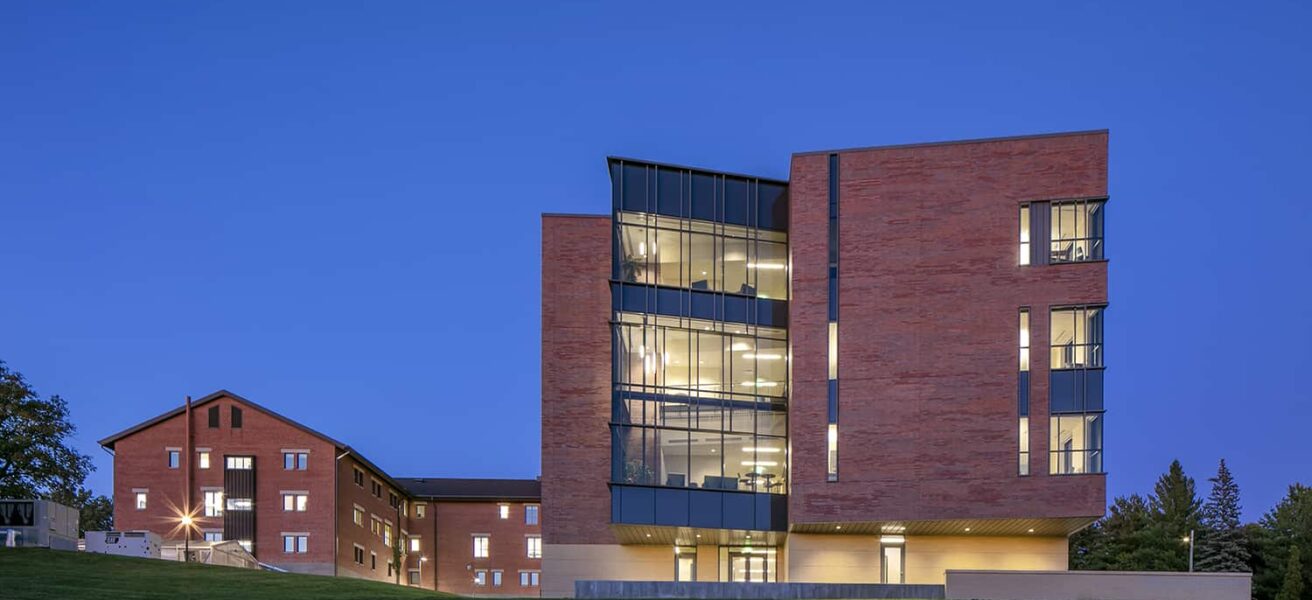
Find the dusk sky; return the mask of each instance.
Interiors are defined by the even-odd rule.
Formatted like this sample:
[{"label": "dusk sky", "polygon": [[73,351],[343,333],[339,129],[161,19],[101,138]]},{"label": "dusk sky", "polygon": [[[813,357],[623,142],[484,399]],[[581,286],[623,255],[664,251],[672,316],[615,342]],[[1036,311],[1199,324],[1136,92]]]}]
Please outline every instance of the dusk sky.
[{"label": "dusk sky", "polygon": [[44,393],[69,401],[80,450],[95,457],[94,491],[111,493],[112,461],[95,440],[218,389],[228,389],[350,443],[395,476],[535,477],[539,474],[539,379],[553,358],[540,356],[540,213],[609,211],[608,153],[786,179],[791,153],[823,149],[1106,128],[1111,131],[1107,250],[1110,260],[1105,441],[1110,496],[1149,491],[1155,478],[1177,457],[1205,494],[1219,458],[1227,458],[1242,489],[1245,519],[1266,512],[1295,480],[1312,485],[1310,366],[1312,273],[1312,35],[1312,3],[1029,3],[571,3],[563,7],[485,2],[40,2],[0,5],[0,358]]}]

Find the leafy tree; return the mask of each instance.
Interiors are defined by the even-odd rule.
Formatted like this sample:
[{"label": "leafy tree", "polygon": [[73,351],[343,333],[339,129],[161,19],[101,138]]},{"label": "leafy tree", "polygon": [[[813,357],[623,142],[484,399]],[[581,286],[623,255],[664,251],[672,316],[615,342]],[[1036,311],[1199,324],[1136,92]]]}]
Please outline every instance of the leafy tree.
[{"label": "leafy tree", "polygon": [[79,536],[84,536],[86,531],[107,531],[113,529],[113,503],[112,499],[102,495],[93,495],[88,489],[81,488],[72,494],[59,493],[52,496],[52,500],[71,507],[76,508],[80,511],[79,526]]},{"label": "leafy tree", "polygon": [[1254,599],[1265,600],[1273,599],[1285,587],[1287,579],[1292,578],[1290,564],[1298,567],[1294,571],[1302,583],[1303,593],[1302,600],[1312,600],[1312,587],[1307,584],[1312,581],[1312,560],[1291,561],[1290,556],[1296,549],[1300,556],[1312,556],[1312,488],[1299,484],[1293,484],[1284,498],[1255,524],[1248,527],[1249,534],[1253,549],[1251,563],[1253,574]]},{"label": "leafy tree", "polygon": [[89,457],[74,450],[68,443],[76,430],[69,420],[67,403],[56,395],[43,400],[27,383],[20,373],[9,371],[0,360],[0,497],[17,498],[28,497],[49,498],[57,494],[74,495],[80,489],[87,474],[94,468]]},{"label": "leafy tree", "polygon": [[1241,528],[1240,517],[1239,488],[1222,458],[1215,477],[1208,479],[1213,485],[1209,496],[1202,509],[1202,522],[1204,530],[1199,537],[1197,570],[1207,572],[1243,572],[1249,570],[1250,554],[1245,533]]},{"label": "leafy tree", "polygon": [[1285,576],[1279,591],[1274,600],[1303,600],[1304,585],[1303,581],[1301,560],[1298,546],[1292,546],[1289,552],[1289,557],[1285,569]]}]

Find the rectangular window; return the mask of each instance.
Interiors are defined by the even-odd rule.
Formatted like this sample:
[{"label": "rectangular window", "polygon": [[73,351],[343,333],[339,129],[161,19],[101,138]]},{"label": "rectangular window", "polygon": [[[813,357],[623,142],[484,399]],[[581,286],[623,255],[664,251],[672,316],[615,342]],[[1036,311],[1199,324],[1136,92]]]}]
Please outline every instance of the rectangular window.
[{"label": "rectangular window", "polygon": [[520,571],[520,585],[523,587],[535,587],[539,585],[539,580],[540,572],[536,571]]},{"label": "rectangular window", "polygon": [[1029,476],[1029,418],[1030,352],[1030,313],[1028,308],[1021,308],[1019,314],[1019,353],[1020,359],[1018,379],[1019,452],[1018,459],[1018,474],[1022,476]]},{"label": "rectangular window", "polygon": [[839,375],[839,272],[840,250],[839,242],[840,176],[840,162],[838,154],[829,154],[828,159],[828,347],[827,428],[826,432],[827,454],[826,481],[838,481],[838,470]]},{"label": "rectangular window", "polygon": [[227,511],[248,511],[253,510],[253,500],[250,498],[238,498],[228,497],[225,502]]},{"label": "rectangular window", "polygon": [[539,525],[539,505],[534,505],[530,504],[525,506],[525,525]]},{"label": "rectangular window", "polygon": [[1096,414],[1071,414],[1051,415],[1050,420],[1050,472],[1054,474],[1102,473],[1102,413]]},{"label": "rectangular window", "polygon": [[527,558],[538,559],[542,558],[542,541],[540,536],[526,536],[527,550]]},{"label": "rectangular window", "polygon": [[838,378],[838,322],[831,321],[828,325],[828,379],[835,380]]},{"label": "rectangular window", "polygon": [[364,566],[364,557],[365,551],[363,547],[354,544],[353,549],[353,554],[354,562],[359,565]]},{"label": "rectangular window", "polygon": [[421,574],[419,570],[415,569],[408,570],[408,581],[409,585],[416,586],[421,585]]},{"label": "rectangular window", "polygon": [[376,553],[370,551],[370,570],[376,570]]},{"label": "rectangular window", "polygon": [[489,558],[489,547],[490,537],[486,535],[477,535],[472,537],[473,549],[473,558]]},{"label": "rectangular window", "polygon": [[474,574],[474,582],[476,586],[485,586],[487,582],[487,570],[476,570]]},{"label": "rectangular window", "polygon": [[308,452],[283,452],[284,462],[284,470],[306,470],[308,466]]},{"label": "rectangular window", "polygon": [[1019,438],[1020,448],[1018,460],[1018,473],[1022,476],[1026,476],[1030,474],[1029,461],[1030,454],[1029,450],[1030,446],[1029,441],[1029,416],[1023,416],[1019,418]]},{"label": "rectangular window", "polygon": [[242,428],[242,409],[234,405],[231,409],[231,428]]},{"label": "rectangular window", "polygon": [[686,582],[696,581],[696,546],[676,546],[674,550],[675,560],[675,581]]},{"label": "rectangular window", "polygon": [[1104,200],[1078,200],[1072,201],[1051,203],[1051,223],[1050,262],[1055,263],[1083,262],[1103,259],[1104,255],[1103,243]]},{"label": "rectangular window", "polygon": [[371,523],[370,527],[371,531],[371,534],[378,536],[382,536],[382,520],[375,515],[371,515]]},{"label": "rectangular window", "polygon": [[357,506],[353,508],[353,521],[355,525],[362,527],[364,526],[365,515],[364,510]]},{"label": "rectangular window", "polygon": [[135,501],[135,506],[136,510],[145,510],[147,507],[147,499],[148,491],[144,490],[134,491]]},{"label": "rectangular window", "polygon": [[1019,265],[1024,266],[1029,265],[1031,260],[1030,233],[1030,204],[1021,204],[1019,211]]},{"label": "rectangular window", "polygon": [[492,585],[495,587],[501,587],[503,583],[503,571],[499,570],[493,570],[492,573]]},{"label": "rectangular window", "polygon": [[508,504],[502,504],[498,506],[498,513],[500,519],[508,519],[510,514],[510,508]]},{"label": "rectangular window", "polygon": [[391,547],[392,543],[392,537],[393,529],[391,523],[385,523],[383,529],[383,543],[389,547]]},{"label": "rectangular window", "polygon": [[1050,369],[1062,369],[1099,368],[1103,366],[1103,307],[1073,307],[1052,309],[1050,325]]},{"label": "rectangular window", "polygon": [[421,548],[421,539],[418,537],[409,537],[409,551],[413,553],[420,552]]},{"label": "rectangular window", "polygon": [[180,466],[180,450],[176,449],[168,449],[166,452],[166,458],[168,469],[178,469]]},{"label": "rectangular window", "polygon": [[216,405],[208,408],[208,428],[220,428],[220,407]]},{"label": "rectangular window", "polygon": [[208,490],[203,492],[203,515],[207,517],[217,517],[222,516],[224,504],[223,493],[221,490]]},{"label": "rectangular window", "polygon": [[415,504],[414,507],[415,517],[420,519],[425,518],[426,510],[426,504]]},{"label": "rectangular window", "polygon": [[364,474],[362,470],[353,467],[353,480],[356,485],[362,487],[364,486]]},{"label": "rectangular window", "polygon": [[827,472],[829,480],[833,481],[837,479],[838,465],[838,428],[837,424],[831,423],[827,429]]},{"label": "rectangular window", "polygon": [[232,470],[249,470],[253,468],[253,457],[247,456],[227,456],[225,459],[225,468]]},{"label": "rectangular window", "polygon": [[210,469],[210,451],[198,451],[198,467],[201,469]]},{"label": "rectangular window", "polygon": [[306,512],[308,503],[308,494],[298,492],[292,493],[282,492],[283,504],[283,508],[284,512]]},{"label": "rectangular window", "polygon": [[221,531],[205,531],[203,535],[206,542],[214,543],[223,541],[223,535]]},{"label": "rectangular window", "polygon": [[284,553],[306,553],[308,550],[308,534],[283,534],[283,543]]},{"label": "rectangular window", "polygon": [[398,508],[400,503],[399,497],[396,493],[389,492],[388,495],[389,506],[394,508]]}]

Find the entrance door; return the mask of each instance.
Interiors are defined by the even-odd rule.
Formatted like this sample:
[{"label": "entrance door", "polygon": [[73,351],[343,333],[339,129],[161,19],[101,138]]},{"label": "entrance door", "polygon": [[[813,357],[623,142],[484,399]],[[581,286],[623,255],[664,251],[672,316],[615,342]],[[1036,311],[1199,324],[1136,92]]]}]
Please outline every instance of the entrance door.
[{"label": "entrance door", "polygon": [[899,545],[886,545],[882,546],[882,582],[886,583],[899,584],[904,583],[904,557],[905,545],[897,544]]},{"label": "entrance door", "polygon": [[768,565],[765,554],[752,554],[730,553],[729,558],[729,569],[730,581],[737,582],[766,582],[768,578]]}]

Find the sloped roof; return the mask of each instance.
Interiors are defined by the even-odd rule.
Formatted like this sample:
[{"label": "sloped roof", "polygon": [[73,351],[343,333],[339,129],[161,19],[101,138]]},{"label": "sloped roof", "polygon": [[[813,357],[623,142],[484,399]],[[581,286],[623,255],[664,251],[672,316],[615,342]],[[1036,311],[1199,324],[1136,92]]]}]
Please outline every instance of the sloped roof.
[{"label": "sloped roof", "polygon": [[[351,454],[359,461],[385,479],[395,488],[404,490],[405,488],[383,470],[350,446],[257,403],[227,390],[221,389],[191,402],[193,410],[212,401],[227,397],[334,445],[340,450]],[[116,442],[135,433],[182,414],[186,411],[186,404],[99,440],[98,444],[112,451]]]},{"label": "sloped roof", "polygon": [[541,481],[536,479],[491,479],[469,478],[396,478],[397,482],[409,493],[415,497],[454,500],[541,500]]}]

